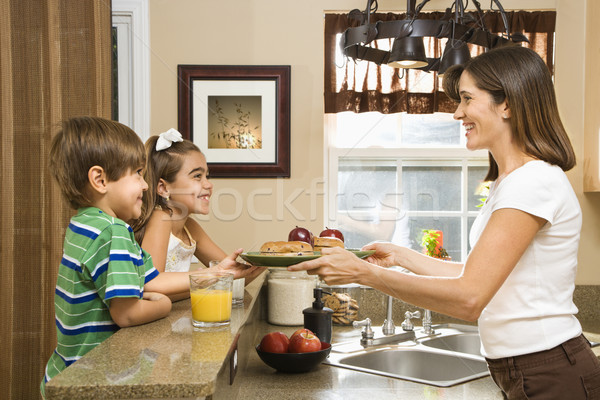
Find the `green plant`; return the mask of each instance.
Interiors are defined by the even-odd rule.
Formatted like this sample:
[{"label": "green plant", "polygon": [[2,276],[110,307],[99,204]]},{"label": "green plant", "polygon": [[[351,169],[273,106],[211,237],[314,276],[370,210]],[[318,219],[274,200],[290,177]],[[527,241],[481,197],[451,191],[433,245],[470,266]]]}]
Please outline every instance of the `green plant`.
[{"label": "green plant", "polygon": [[475,206],[479,208],[481,207],[486,203],[489,192],[491,182],[489,181],[485,181],[480,183],[476,189],[474,194],[476,195],[483,196],[479,198],[480,202],[480,203]]},{"label": "green plant", "polygon": [[440,231],[435,230],[431,229],[423,229],[423,234],[421,238],[421,245],[424,247],[425,253],[429,256],[437,258],[448,258],[449,256],[447,252],[443,247],[439,246],[439,239],[441,235]]}]

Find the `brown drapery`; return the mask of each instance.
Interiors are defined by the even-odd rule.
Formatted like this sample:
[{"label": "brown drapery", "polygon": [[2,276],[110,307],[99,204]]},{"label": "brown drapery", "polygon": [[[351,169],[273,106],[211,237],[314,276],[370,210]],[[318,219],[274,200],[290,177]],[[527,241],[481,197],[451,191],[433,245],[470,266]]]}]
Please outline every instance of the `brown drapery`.
[{"label": "brown drapery", "polygon": [[[398,70],[364,61],[356,63],[352,60],[336,59],[336,46],[340,36],[347,28],[360,25],[356,21],[348,19],[348,14],[325,14],[325,74],[324,91],[325,113],[334,113],[346,111],[361,112],[377,111],[385,114],[402,112],[415,113],[454,112],[456,105],[441,90],[441,80],[436,73],[430,73],[414,70],[406,70],[404,76],[398,75]],[[553,52],[556,11],[515,11],[506,13],[509,21],[509,29],[511,33],[522,32],[528,37],[531,43],[525,45],[533,49],[544,58],[551,72],[553,72]],[[505,32],[500,12],[490,12],[485,15],[485,24],[492,32]],[[425,38],[426,51],[439,57],[442,53],[445,40]],[[405,14],[387,13],[376,13],[371,15],[371,22],[400,20],[405,18]],[[445,13],[439,12],[419,14],[421,19],[442,19]],[[472,56],[476,55],[484,49],[477,46],[470,45]],[[390,40],[380,40],[374,45],[389,48]]]},{"label": "brown drapery", "polygon": [[0,398],[31,399],[39,398],[39,387],[46,363],[56,345],[53,299],[65,228],[73,212],[62,199],[48,169],[49,144],[61,120],[75,115],[92,115],[110,118],[111,94],[111,0],[0,0],[0,128],[0,177],[3,192],[0,201],[0,281],[2,353],[0,375]]}]

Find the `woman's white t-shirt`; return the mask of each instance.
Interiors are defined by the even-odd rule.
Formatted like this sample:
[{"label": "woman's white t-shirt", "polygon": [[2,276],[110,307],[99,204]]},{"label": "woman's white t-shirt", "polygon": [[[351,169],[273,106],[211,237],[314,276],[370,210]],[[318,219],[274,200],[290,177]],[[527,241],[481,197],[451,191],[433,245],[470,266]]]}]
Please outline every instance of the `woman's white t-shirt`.
[{"label": "woman's white t-shirt", "polygon": [[487,200],[473,224],[470,234],[470,245],[474,247],[494,211],[507,208],[517,209],[544,219],[548,222],[540,229],[507,279],[480,315],[478,322],[482,343],[482,354],[491,359],[520,355],[550,349],[582,333],[581,325],[574,315],[579,311],[572,300],[577,266],[577,257],[582,218],[579,202],[564,172],[559,167],[537,160],[529,162],[507,175],[497,186],[492,186]]}]

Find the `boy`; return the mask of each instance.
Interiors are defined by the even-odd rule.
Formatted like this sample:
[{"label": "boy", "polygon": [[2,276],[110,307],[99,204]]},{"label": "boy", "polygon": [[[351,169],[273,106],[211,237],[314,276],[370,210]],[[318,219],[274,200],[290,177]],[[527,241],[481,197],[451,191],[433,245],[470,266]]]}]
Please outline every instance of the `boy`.
[{"label": "boy", "polygon": [[[116,122],[94,117],[78,117],[63,122],[61,131],[53,138],[50,154],[52,172],[64,196],[78,212],[71,220],[65,236],[63,257],[59,267],[55,296],[55,309],[57,332],[57,347],[49,359],[40,391],[45,395],[45,383],[121,328],[150,322],[166,316],[171,311],[171,300],[163,294],[151,291],[153,285],[144,286],[159,276],[148,254],[136,243],[132,229],[126,222],[139,217],[141,213],[142,194],[148,187],[142,175],[145,158],[144,146],[136,134],[129,128]],[[181,277],[161,287],[161,293],[185,291],[189,281]]]}]

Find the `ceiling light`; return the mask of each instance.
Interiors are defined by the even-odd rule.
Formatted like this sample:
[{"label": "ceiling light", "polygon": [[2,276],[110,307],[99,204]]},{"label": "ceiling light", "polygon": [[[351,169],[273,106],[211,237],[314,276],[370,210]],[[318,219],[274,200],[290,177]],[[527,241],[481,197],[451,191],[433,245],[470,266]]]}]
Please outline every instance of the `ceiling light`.
[{"label": "ceiling light", "polygon": [[[477,9],[476,13],[465,13],[465,0],[453,0],[442,19],[436,20],[418,18],[422,8],[431,0],[423,0],[416,6],[416,0],[407,0],[407,9],[406,18],[402,20],[370,22],[371,14],[377,11],[377,0],[367,0],[366,11],[352,10],[348,16],[360,20],[362,25],[346,29],[342,37],[342,52],[349,58],[374,62],[379,65],[386,64],[394,68],[417,68],[428,72],[433,71],[443,72],[452,65],[463,63],[471,57],[467,44],[479,46],[488,49],[521,42],[529,42],[522,33],[510,33],[506,13],[498,0],[491,0],[490,5],[490,12],[494,3],[501,15],[505,30],[502,34],[493,34],[485,25],[483,11],[478,0],[471,0]],[[442,57],[426,57],[423,44],[423,37],[448,38],[448,43]],[[394,39],[390,51],[382,50],[372,45],[376,39]]]}]

